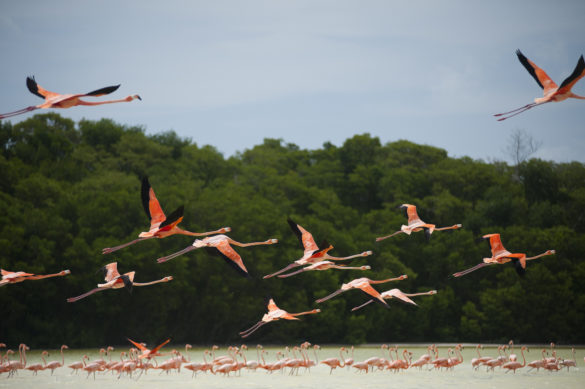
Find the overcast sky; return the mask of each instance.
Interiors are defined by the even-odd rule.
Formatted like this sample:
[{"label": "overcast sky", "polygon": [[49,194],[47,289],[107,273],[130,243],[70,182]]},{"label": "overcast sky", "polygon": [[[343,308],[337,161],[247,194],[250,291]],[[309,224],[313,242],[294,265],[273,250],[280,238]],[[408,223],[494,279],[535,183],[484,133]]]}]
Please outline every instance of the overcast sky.
[{"label": "overcast sky", "polygon": [[[0,1],[0,112],[5,113],[42,102],[25,88],[25,77],[32,74],[45,89],[62,93],[85,93],[108,85],[123,84],[114,94],[89,100],[119,98],[138,93],[144,101],[94,107],[77,107],[57,112],[73,120],[110,118],[120,124],[143,126],[148,134],[171,130],[201,145],[213,145],[227,157],[261,143],[265,137],[278,138],[313,150],[328,141],[340,146],[350,136],[367,132],[380,138],[383,143],[403,139],[446,149],[451,157],[469,156],[476,159],[512,161],[505,151],[511,133],[519,128],[542,144],[536,156],[561,162],[585,160],[585,100],[573,100],[541,106],[503,122],[497,122],[492,114],[514,109],[542,96],[542,91],[518,61],[514,51],[518,48],[559,84],[572,72],[580,55],[585,53],[585,1],[323,1],[315,0],[303,1],[64,1]],[[572,91],[585,96],[584,79]],[[15,123],[42,111],[37,111],[10,119]]]}]

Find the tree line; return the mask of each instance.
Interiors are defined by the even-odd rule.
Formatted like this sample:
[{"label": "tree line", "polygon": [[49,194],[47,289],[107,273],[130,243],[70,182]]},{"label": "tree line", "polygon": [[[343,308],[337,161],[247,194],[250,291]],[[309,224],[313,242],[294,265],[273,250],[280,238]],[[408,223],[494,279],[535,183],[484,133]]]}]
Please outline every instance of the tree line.
[{"label": "tree line", "polygon": [[[321,307],[322,312],[294,322],[282,321],[262,327],[248,342],[281,343],[309,340],[316,343],[502,341],[585,343],[585,262],[585,165],[530,159],[513,166],[506,163],[449,157],[445,150],[401,140],[384,144],[368,134],[354,135],[338,147],[330,143],[309,151],[279,139],[265,139],[263,143],[227,159],[212,146],[202,145],[168,131],[148,136],[142,128],[121,125],[107,119],[75,122],[54,113],[36,115],[20,123],[0,122],[0,268],[41,274],[71,269],[70,276],[5,286],[0,289],[0,341],[12,344],[24,342],[34,347],[56,347],[64,343],[76,348],[125,343],[126,337],[151,343],[170,336],[176,341],[203,344],[239,342],[238,332],[257,322],[266,311],[265,299],[270,295],[280,307],[292,313]],[[201,249],[159,265],[155,259],[187,247],[194,239],[184,236],[148,240],[106,256],[100,250],[132,240],[149,226],[140,198],[140,179],[147,175],[166,214],[184,204],[186,212],[181,226],[191,231],[207,231],[230,225],[230,237],[241,242],[279,238],[278,245],[236,248],[253,277],[246,279]],[[352,265],[370,265],[372,270],[307,272],[287,279],[261,279],[302,256],[302,249],[286,221],[289,217],[311,232],[319,244],[324,239],[334,246],[331,255],[345,256],[372,249],[373,256],[353,260]],[[314,301],[338,289],[342,283],[361,276],[377,279],[393,277],[405,273],[409,279],[377,288],[381,291],[395,287],[409,293],[437,289],[437,295],[417,299],[418,307],[390,300],[390,310],[374,304],[353,313],[349,310],[368,299],[361,291],[350,291],[320,305]],[[554,248],[558,254],[529,262],[526,275],[520,278],[511,265],[491,266],[457,279],[449,275],[474,265],[490,254],[488,245],[477,238],[498,231],[507,250],[533,255]],[[136,270],[136,281],[145,282],[172,274],[174,281],[146,288],[103,292],[69,305],[65,298],[79,295],[103,281],[99,268],[117,260],[120,273]],[[403,203],[416,204],[421,219],[440,226],[462,223],[464,229],[434,233],[428,243],[422,233],[402,234],[377,243],[375,238],[397,230],[407,220],[397,206]]]}]

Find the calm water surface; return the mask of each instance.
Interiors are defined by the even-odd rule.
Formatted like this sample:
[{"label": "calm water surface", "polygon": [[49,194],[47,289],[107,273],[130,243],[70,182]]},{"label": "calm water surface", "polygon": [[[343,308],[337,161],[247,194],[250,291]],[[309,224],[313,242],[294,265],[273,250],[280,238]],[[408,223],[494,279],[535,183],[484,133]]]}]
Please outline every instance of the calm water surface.
[{"label": "calm water surface", "polygon": [[[353,388],[452,388],[456,386],[467,385],[471,388],[563,388],[585,388],[585,348],[576,349],[577,368],[553,373],[541,370],[528,372],[529,368],[519,369],[516,374],[506,372],[497,369],[494,373],[485,371],[485,367],[475,372],[471,367],[471,359],[477,356],[474,345],[463,349],[464,362],[452,371],[418,370],[411,369],[397,373],[386,371],[378,371],[366,374],[357,372],[354,368],[335,369],[331,375],[327,366],[320,365],[298,375],[289,375],[287,370],[284,374],[280,371],[269,374],[263,371],[242,371],[240,376],[234,375],[227,377],[209,374],[198,374],[195,378],[191,378],[191,372],[183,368],[180,373],[162,374],[152,369],[138,379],[125,376],[119,379],[110,372],[98,373],[95,380],[84,372],[72,376],[70,369],[66,367],[58,369],[51,377],[50,371],[41,371],[36,377],[29,371],[21,371],[13,378],[7,378],[6,374],[0,375],[0,388],[36,388],[41,389],[62,388],[99,389],[112,388],[210,388],[292,388],[328,389]],[[99,358],[98,350],[66,350],[65,355],[65,365],[81,360],[82,354],[87,354],[91,360]],[[353,358],[358,362],[373,356],[382,356],[380,347],[360,347],[355,349]],[[339,348],[329,347],[320,350],[318,354],[319,360],[331,357],[339,357]],[[540,358],[542,346],[532,346],[526,356],[527,363]],[[281,347],[269,347],[265,356],[266,362],[276,361],[276,351],[284,351]],[[27,353],[27,365],[40,362],[40,349]],[[192,349],[188,354],[192,361],[202,361],[203,349]],[[413,354],[413,360],[426,353],[426,347],[414,346],[408,348]],[[557,348],[557,356],[572,359],[570,349]],[[483,356],[497,356],[497,349],[486,346],[482,352]],[[59,350],[50,350],[50,361],[60,359]],[[249,349],[247,356],[248,360],[257,360],[255,349]],[[446,357],[447,347],[439,347],[439,357]],[[515,351],[521,363],[523,361],[518,346]],[[118,349],[112,353],[114,359],[120,356]],[[225,355],[225,348],[218,350],[217,355]],[[159,362],[164,361],[165,357],[159,357]],[[310,358],[315,358],[311,351]],[[388,358],[387,352],[384,357]]]}]

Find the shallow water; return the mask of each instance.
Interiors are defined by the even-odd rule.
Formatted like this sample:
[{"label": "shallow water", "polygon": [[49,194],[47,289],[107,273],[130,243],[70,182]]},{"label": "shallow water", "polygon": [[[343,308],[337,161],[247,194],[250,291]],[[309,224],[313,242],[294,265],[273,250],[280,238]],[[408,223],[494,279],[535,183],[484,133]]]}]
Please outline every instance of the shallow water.
[{"label": "shallow water", "polygon": [[[378,371],[367,373],[359,373],[353,368],[336,369],[330,375],[328,366],[322,365],[311,368],[310,372],[301,372],[297,375],[290,375],[286,372],[242,371],[240,375],[224,376],[200,373],[195,378],[191,378],[192,372],[181,368],[181,373],[161,374],[154,369],[136,379],[140,372],[134,374],[134,378],[124,376],[119,379],[110,372],[96,374],[95,380],[84,372],[72,375],[70,369],[66,367],[55,370],[51,377],[50,371],[41,371],[35,377],[31,371],[20,371],[17,376],[9,379],[6,374],[0,375],[0,388],[37,388],[41,389],[62,388],[78,388],[82,389],[101,388],[190,388],[194,386],[206,388],[224,388],[229,385],[241,388],[309,388],[313,389],[366,388],[450,388],[454,385],[460,386],[464,383],[471,388],[495,388],[510,387],[533,388],[585,388],[585,348],[576,350],[577,369],[554,372],[521,369],[515,374],[497,369],[493,372],[486,372],[484,367],[475,372],[471,367],[471,359],[477,356],[474,345],[464,348],[463,353],[464,362],[451,371],[421,370],[410,369],[396,373],[385,371]],[[66,350],[65,355],[65,365],[81,360],[84,353],[92,360],[100,358],[97,350]],[[361,361],[373,356],[382,356],[380,347],[359,347],[354,350],[354,360]],[[339,358],[339,348],[327,347],[320,350],[318,354],[319,360],[334,357]],[[544,346],[529,346],[530,350],[526,355],[527,362],[541,358],[541,350]],[[276,361],[276,351],[284,351],[282,347],[267,347],[266,362]],[[40,362],[40,349],[27,353],[27,365]],[[413,360],[426,353],[426,347],[411,346],[407,347],[413,354]],[[203,349],[192,349],[188,354],[193,361],[202,361]],[[572,359],[570,348],[557,348],[557,355],[563,358]],[[497,349],[486,346],[481,353],[485,356],[497,356]],[[47,361],[60,360],[59,350],[49,350],[51,354]],[[248,360],[257,359],[255,349],[250,349],[247,354]],[[439,357],[447,357],[447,347],[439,346]],[[119,350],[115,350],[112,355],[114,359],[120,355]],[[518,346],[515,351],[521,362],[520,350]],[[218,351],[216,355],[225,354],[225,348]],[[166,357],[159,357],[159,362],[165,361]],[[315,358],[312,350],[309,355],[311,359]],[[404,347],[399,345],[400,354]],[[386,352],[383,357],[389,358]]]}]

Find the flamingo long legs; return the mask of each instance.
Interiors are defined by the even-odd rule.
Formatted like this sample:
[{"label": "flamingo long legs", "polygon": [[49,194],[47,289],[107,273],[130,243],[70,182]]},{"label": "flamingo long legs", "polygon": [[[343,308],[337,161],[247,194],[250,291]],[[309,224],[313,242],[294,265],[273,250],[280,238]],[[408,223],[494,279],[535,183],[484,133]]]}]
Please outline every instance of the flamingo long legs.
[{"label": "flamingo long legs", "polygon": [[297,267],[302,266],[294,262],[284,268],[274,273],[267,275],[264,276],[263,279],[271,278],[272,277],[283,273],[289,270]]},{"label": "flamingo long legs", "polygon": [[38,107],[34,106],[29,106],[29,107],[19,110],[11,112],[4,114],[0,114],[0,119],[2,119],[18,115],[31,111],[38,109]]},{"label": "flamingo long legs", "polygon": [[246,330],[239,333],[242,337],[243,338],[247,337],[250,335],[266,323],[267,322],[260,321],[250,328]]},{"label": "flamingo long legs", "polygon": [[495,114],[496,117],[505,116],[503,117],[498,119],[498,121],[502,121],[517,115],[526,111],[536,106],[542,104],[532,103],[524,106],[511,111],[498,114]]},{"label": "flamingo long legs", "polygon": [[328,300],[336,296],[344,291],[343,289],[340,289],[327,296],[320,299],[316,300],[317,303],[320,303]]},{"label": "flamingo long legs", "polygon": [[102,254],[108,254],[116,251],[143,240],[150,239],[154,237],[147,237],[145,238],[139,238],[130,242],[111,248],[105,248],[102,250]]},{"label": "flamingo long legs", "polygon": [[376,240],[377,242],[389,238],[398,234],[402,233],[404,232],[400,230],[398,231],[397,231],[387,236],[381,237],[376,238]]},{"label": "flamingo long legs", "polygon": [[95,288],[79,296],[70,298],[67,299],[67,302],[75,302],[80,300],[84,298],[97,292],[98,292],[108,289],[106,288]]},{"label": "flamingo long legs", "polygon": [[363,304],[355,307],[351,310],[352,312],[362,308],[367,305],[376,301],[372,299],[373,300],[369,300]]},{"label": "flamingo long legs", "polygon": [[487,263],[483,262],[473,267],[463,271],[456,273],[453,274],[454,277],[458,277],[463,276],[474,271],[486,266],[494,264],[495,263]]},{"label": "flamingo long legs", "polygon": [[188,246],[188,247],[180,251],[165,257],[158,258],[157,261],[158,263],[162,263],[177,257],[193,250],[197,248],[194,246]]}]

